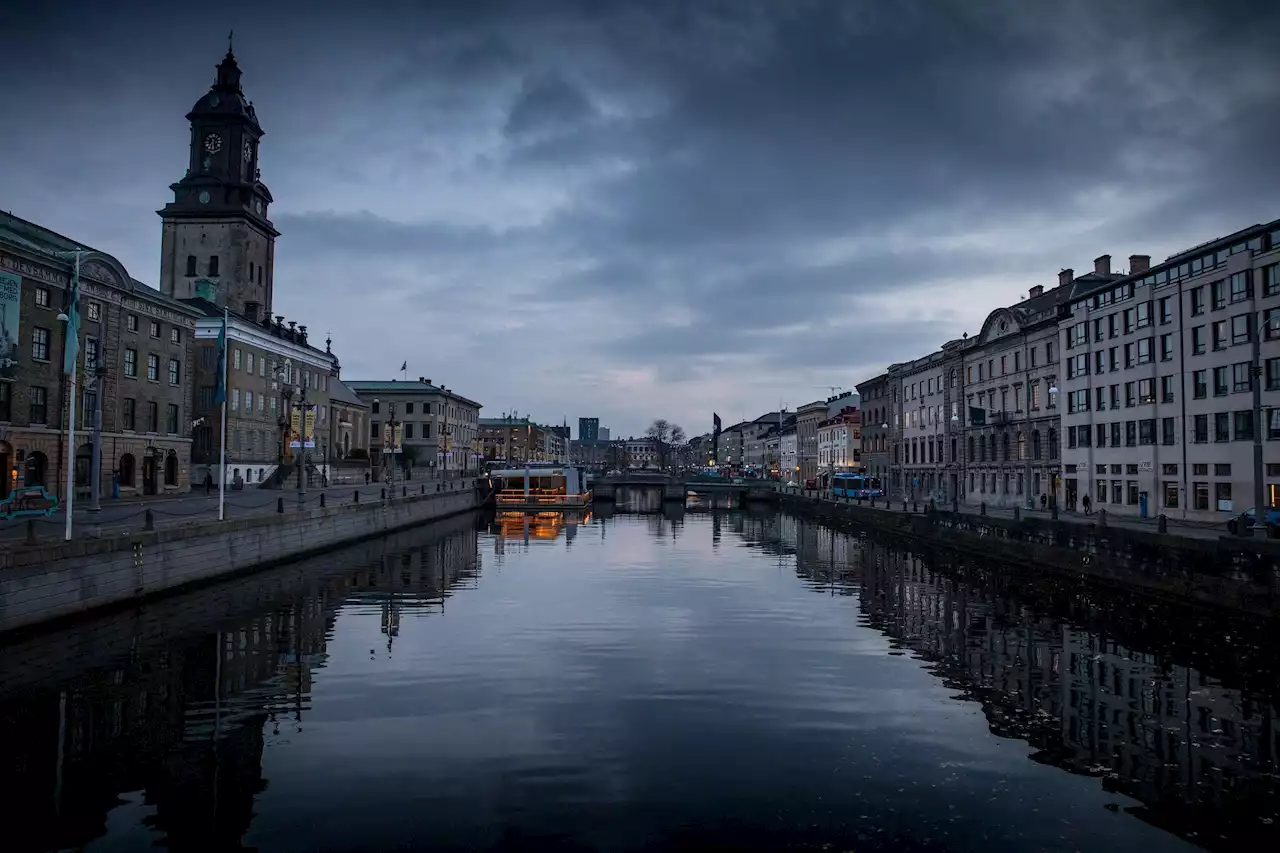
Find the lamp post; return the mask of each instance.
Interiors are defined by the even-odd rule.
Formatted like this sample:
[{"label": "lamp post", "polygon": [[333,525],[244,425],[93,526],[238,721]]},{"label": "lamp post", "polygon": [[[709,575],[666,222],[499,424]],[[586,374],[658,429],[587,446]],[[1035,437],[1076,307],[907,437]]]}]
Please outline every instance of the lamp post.
[{"label": "lamp post", "polygon": [[[388,420],[384,431],[383,452],[383,457],[389,457],[391,461],[389,466],[384,461],[384,481],[390,485],[394,485],[394,474],[396,442],[396,404],[391,400],[388,404]],[[377,406],[381,400],[374,398],[373,403]]]},{"label": "lamp post", "polygon": [[100,513],[101,485],[100,478],[102,433],[102,401],[106,368],[99,358],[95,365],[93,378],[88,386],[94,390],[93,432],[90,471],[90,504],[87,511],[91,514]]},{"label": "lamp post", "polygon": [[299,444],[297,462],[298,471],[297,492],[297,500],[300,507],[305,503],[306,493],[306,460],[307,426],[306,420],[309,406],[307,402],[306,386],[299,388]]},{"label": "lamp post", "polygon": [[[1056,410],[1055,398],[1059,390],[1056,384],[1050,383],[1048,390],[1049,399],[1048,402],[1049,407]],[[1057,507],[1057,484],[1053,482],[1053,475],[1049,474],[1052,496],[1050,500],[1051,507]],[[1054,518],[1057,518],[1056,509],[1054,509]],[[1049,449],[1051,454],[1057,451],[1053,449]],[[1056,434],[1054,438],[1060,439]],[[1051,459],[1056,458],[1051,455]]]}]

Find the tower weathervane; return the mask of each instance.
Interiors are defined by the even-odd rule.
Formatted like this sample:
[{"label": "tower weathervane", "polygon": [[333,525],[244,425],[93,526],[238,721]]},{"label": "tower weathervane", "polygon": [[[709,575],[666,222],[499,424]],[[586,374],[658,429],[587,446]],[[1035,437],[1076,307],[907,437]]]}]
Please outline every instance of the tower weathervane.
[{"label": "tower weathervane", "polygon": [[232,53],[234,30],[230,29],[228,35],[228,53]]}]

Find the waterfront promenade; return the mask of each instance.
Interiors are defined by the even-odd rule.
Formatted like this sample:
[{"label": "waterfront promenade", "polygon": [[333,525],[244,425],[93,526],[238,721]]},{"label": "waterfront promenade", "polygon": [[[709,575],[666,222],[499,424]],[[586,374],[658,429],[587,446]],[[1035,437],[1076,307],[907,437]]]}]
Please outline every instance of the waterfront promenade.
[{"label": "waterfront promenade", "polygon": [[[101,510],[94,514],[87,510],[87,500],[78,500],[74,506],[73,538],[97,538],[146,529],[148,511],[155,529],[216,521],[218,517],[218,491],[199,488],[180,495],[160,495],[104,501]],[[395,482],[394,487],[382,483],[337,485],[324,488],[307,488],[304,507],[319,508],[322,494],[326,503],[353,501],[357,492],[361,502],[380,499],[384,488],[395,495],[435,492],[439,483],[443,491],[459,480],[423,478]],[[298,496],[295,489],[268,489],[253,488],[226,493],[226,518],[234,519],[277,512],[280,499],[286,513],[298,510]],[[0,521],[0,551],[20,545],[28,539],[30,522],[34,522],[35,539],[42,543],[63,540],[66,515],[60,511],[49,517]]]}]

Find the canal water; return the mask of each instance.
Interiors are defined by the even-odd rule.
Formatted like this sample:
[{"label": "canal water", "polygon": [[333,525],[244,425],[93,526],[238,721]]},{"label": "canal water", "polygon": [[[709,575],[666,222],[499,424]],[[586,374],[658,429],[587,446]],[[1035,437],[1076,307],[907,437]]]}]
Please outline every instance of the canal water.
[{"label": "canal water", "polygon": [[956,562],[779,514],[727,511],[704,505],[676,513],[650,512],[460,518],[51,632],[0,645],[0,807],[6,850],[523,850],[825,850],[1142,851],[1278,849],[1277,719],[1274,627],[1010,570]]}]

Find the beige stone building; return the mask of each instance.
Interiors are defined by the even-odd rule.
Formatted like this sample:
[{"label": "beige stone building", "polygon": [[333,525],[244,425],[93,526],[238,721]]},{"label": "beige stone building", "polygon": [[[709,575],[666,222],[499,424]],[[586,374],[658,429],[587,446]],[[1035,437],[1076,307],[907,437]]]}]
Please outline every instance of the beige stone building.
[{"label": "beige stone building", "polygon": [[797,409],[796,419],[797,463],[799,467],[799,481],[803,486],[804,482],[817,477],[818,467],[818,424],[828,416],[828,401],[822,400],[805,404]]},{"label": "beige stone building", "polygon": [[[33,223],[0,212],[0,466],[4,496],[18,485],[40,485],[63,498],[68,461],[74,458],[76,491],[88,493],[91,479],[91,441],[95,410],[101,393],[101,464],[97,473],[103,498],[137,493],[154,494],[187,490],[191,440],[190,370],[197,312],[132,278],[118,260]],[[66,432],[70,384],[62,372],[66,326],[57,318],[63,310],[74,267],[73,250],[82,250],[80,268],[80,331],[75,453],[68,452]]]},{"label": "beige stone building", "polygon": [[[1151,267],[1146,256],[1131,256],[1129,274],[1113,282],[1075,284],[1058,330],[1066,364],[1062,375],[1063,499],[1069,506],[1088,494],[1095,508],[1118,514],[1225,520],[1254,506],[1254,441],[1259,438],[1264,454],[1263,481],[1267,500],[1274,505],[1280,491],[1280,223],[1278,219],[1211,241]],[[1252,395],[1254,381],[1261,381],[1262,418],[1254,418]]]},{"label": "beige stone building", "polygon": [[477,470],[479,460],[479,444],[480,404],[424,377],[415,381],[348,380],[344,382],[369,408],[370,455],[379,472],[383,471],[384,426],[394,421],[402,426],[403,457],[398,460],[406,469],[448,474]]}]

